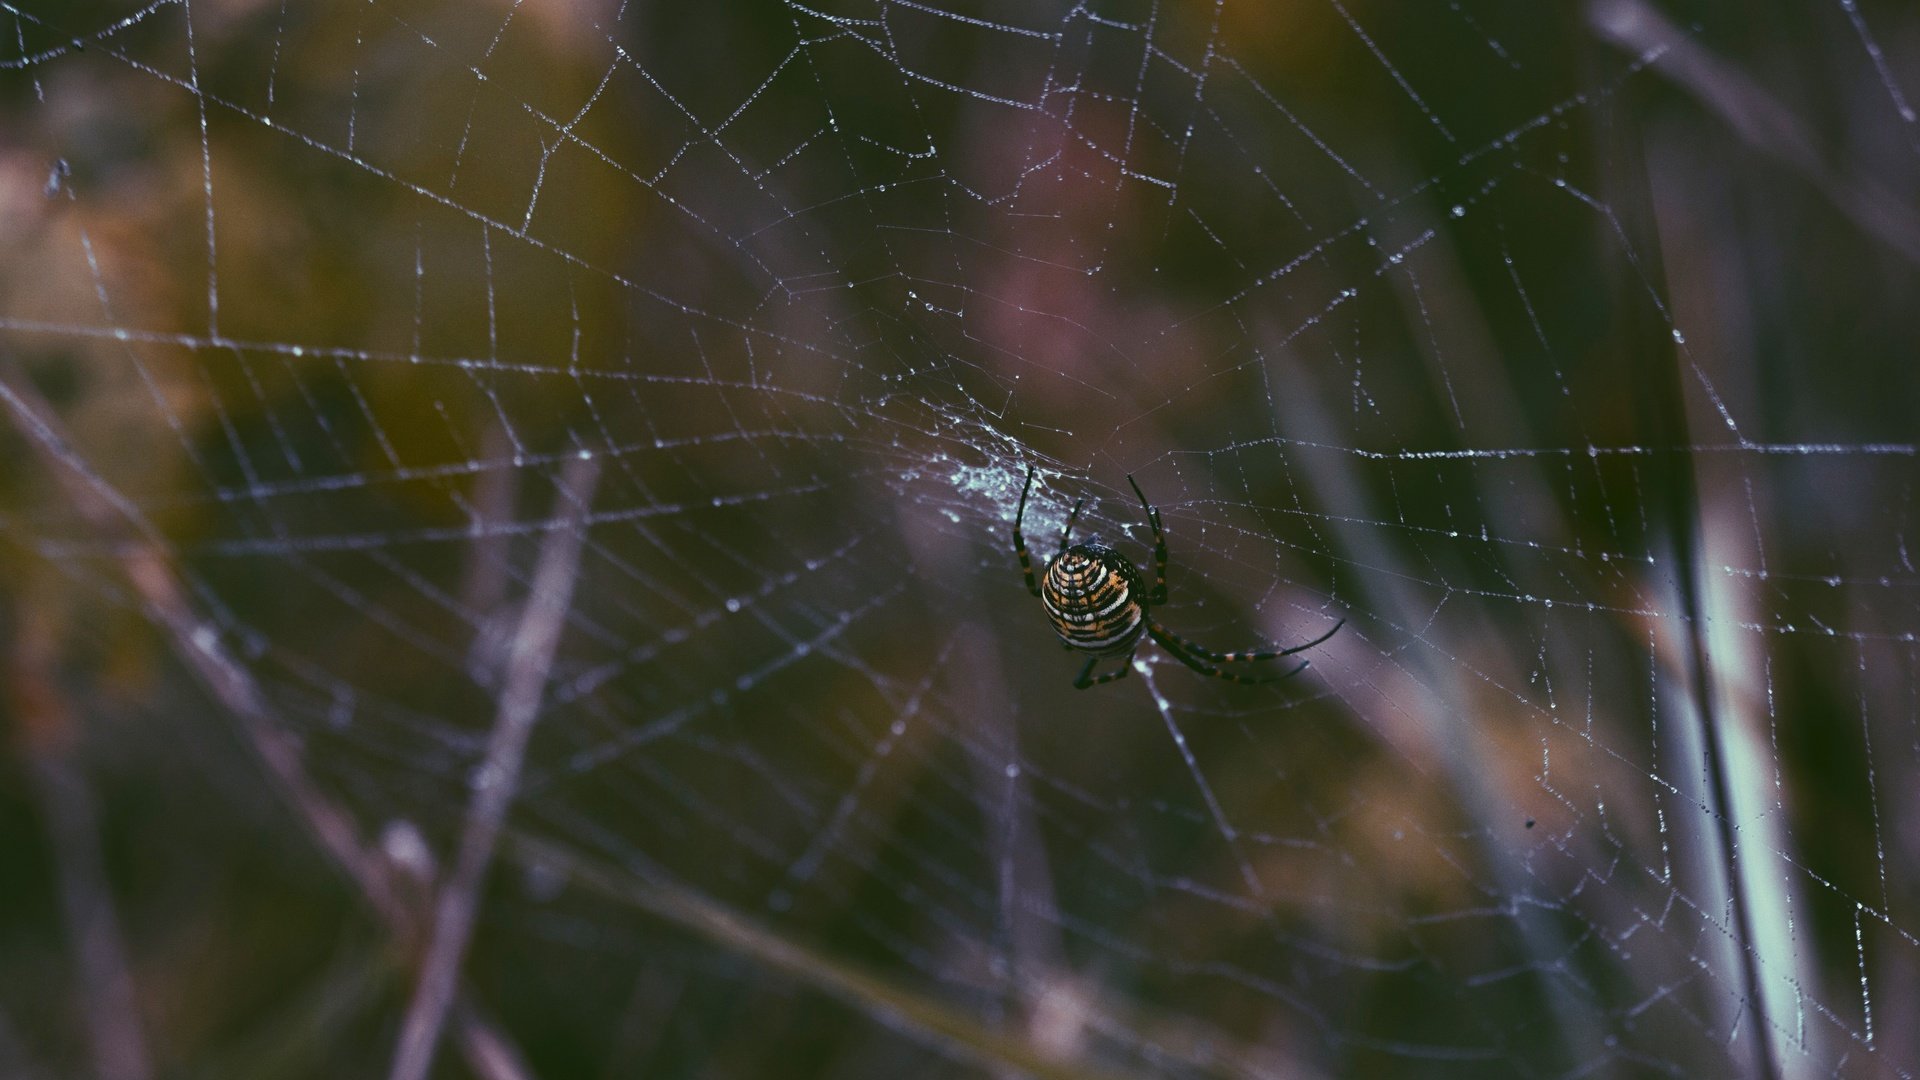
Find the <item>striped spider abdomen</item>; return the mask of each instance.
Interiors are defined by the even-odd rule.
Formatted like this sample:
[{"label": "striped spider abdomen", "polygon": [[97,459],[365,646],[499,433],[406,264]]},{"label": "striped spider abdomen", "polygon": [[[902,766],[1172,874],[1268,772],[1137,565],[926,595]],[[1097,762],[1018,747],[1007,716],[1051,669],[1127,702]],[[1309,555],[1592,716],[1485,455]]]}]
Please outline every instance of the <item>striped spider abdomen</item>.
[{"label": "striped spider abdomen", "polygon": [[1128,559],[1113,549],[1098,544],[1088,543],[1073,546],[1050,561],[1041,583],[1041,601],[1058,635],[1068,647],[1098,656],[1117,655],[1131,651],[1147,627],[1141,600],[1144,596],[1140,575]]},{"label": "striped spider abdomen", "polygon": [[[1319,637],[1291,648],[1217,652],[1177,635],[1149,617],[1150,608],[1167,601],[1166,573],[1168,553],[1160,515],[1129,476],[1153,532],[1155,583],[1149,592],[1138,570],[1124,555],[1100,543],[1069,544],[1082,503],[1076,503],[1062,532],[1059,549],[1036,581],[1021,529],[1035,472],[1029,467],[1011,535],[1027,587],[1041,602],[1057,634],[1066,647],[1089,655],[1073,685],[1081,690],[1125,677],[1142,636],[1150,637],[1179,662],[1202,674],[1236,683],[1253,684],[1280,681],[1305,670],[1305,663],[1276,674],[1246,675],[1222,667],[1287,657],[1324,642],[1340,629],[1344,619]],[[1116,670],[1094,677],[1091,671],[1101,657],[1124,656]]]}]

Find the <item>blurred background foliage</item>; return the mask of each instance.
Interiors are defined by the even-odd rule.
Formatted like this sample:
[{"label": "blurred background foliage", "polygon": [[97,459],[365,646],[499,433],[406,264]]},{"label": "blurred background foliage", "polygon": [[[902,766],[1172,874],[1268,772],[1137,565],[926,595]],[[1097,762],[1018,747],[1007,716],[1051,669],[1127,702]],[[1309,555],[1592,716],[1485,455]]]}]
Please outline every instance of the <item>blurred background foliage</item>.
[{"label": "blurred background foliage", "polygon": [[[321,1077],[383,1074],[415,982],[434,885],[457,840],[544,542],[583,498],[589,524],[570,613],[437,1076],[1520,1075],[1912,1075],[1920,1009],[1914,427],[1920,17],[1906,4],[1104,3],[175,2],[0,4],[0,638],[6,664],[0,814],[0,1073],[25,1076]],[[1349,622],[1282,691],[1212,685],[1171,664],[1083,695],[1018,579],[1005,536],[1027,462],[1044,468],[1028,531],[1046,539],[1083,494],[1087,529],[1142,553],[1129,471],[1165,511],[1175,560],[1170,625],[1212,644],[1301,640]],[[583,452],[604,463],[590,492],[562,482]]]}]

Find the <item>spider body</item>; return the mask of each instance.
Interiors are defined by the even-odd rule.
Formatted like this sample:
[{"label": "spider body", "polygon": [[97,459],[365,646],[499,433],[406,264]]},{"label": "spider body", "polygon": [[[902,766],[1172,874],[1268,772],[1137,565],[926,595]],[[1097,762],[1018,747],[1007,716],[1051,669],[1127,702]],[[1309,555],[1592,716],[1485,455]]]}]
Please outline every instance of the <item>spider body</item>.
[{"label": "spider body", "polygon": [[1040,599],[1058,635],[1067,646],[1099,657],[1132,653],[1146,630],[1146,616],[1139,599],[1146,595],[1138,571],[1126,557],[1104,545],[1086,543],[1073,545],[1050,561],[1041,580]]},{"label": "spider body", "polygon": [[[1073,684],[1080,690],[1125,677],[1143,637],[1150,637],[1179,662],[1205,675],[1245,684],[1279,681],[1296,675],[1308,665],[1304,662],[1282,673],[1249,677],[1217,666],[1274,659],[1297,653],[1326,641],[1344,625],[1344,620],[1314,640],[1287,649],[1222,652],[1207,649],[1166,629],[1150,616],[1151,608],[1167,601],[1166,572],[1168,552],[1159,512],[1147,500],[1131,476],[1127,478],[1140,500],[1154,535],[1154,584],[1150,591],[1133,563],[1116,549],[1097,543],[1070,544],[1071,533],[1082,503],[1076,503],[1062,532],[1059,549],[1036,579],[1021,529],[1035,472],[1029,468],[1011,536],[1029,593],[1039,598],[1063,645],[1089,656]],[[1089,676],[1101,658],[1123,656],[1117,669],[1094,678]]]}]

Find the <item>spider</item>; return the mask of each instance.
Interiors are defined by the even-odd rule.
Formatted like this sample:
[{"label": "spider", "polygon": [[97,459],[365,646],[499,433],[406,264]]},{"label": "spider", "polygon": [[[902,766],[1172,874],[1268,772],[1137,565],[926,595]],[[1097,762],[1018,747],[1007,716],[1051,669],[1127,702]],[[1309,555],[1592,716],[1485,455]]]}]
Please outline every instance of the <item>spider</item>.
[{"label": "spider", "polygon": [[[1085,689],[1126,677],[1143,634],[1150,637],[1178,661],[1201,674],[1243,684],[1270,683],[1290,678],[1309,666],[1306,661],[1278,675],[1251,677],[1223,670],[1220,665],[1276,659],[1304,651],[1328,640],[1344,625],[1344,618],[1327,632],[1301,645],[1279,650],[1216,652],[1169,631],[1150,616],[1151,607],[1167,602],[1166,574],[1168,551],[1158,509],[1149,504],[1131,474],[1127,478],[1145,510],[1154,535],[1155,584],[1149,594],[1134,564],[1118,551],[1096,542],[1069,544],[1072,529],[1084,500],[1076,501],[1063,530],[1059,550],[1036,579],[1020,527],[1036,470],[1029,466],[1013,529],[1013,543],[1029,592],[1040,599],[1065,648],[1091,654],[1073,682],[1075,689]],[[1118,669],[1089,679],[1100,658],[1122,656]]]}]

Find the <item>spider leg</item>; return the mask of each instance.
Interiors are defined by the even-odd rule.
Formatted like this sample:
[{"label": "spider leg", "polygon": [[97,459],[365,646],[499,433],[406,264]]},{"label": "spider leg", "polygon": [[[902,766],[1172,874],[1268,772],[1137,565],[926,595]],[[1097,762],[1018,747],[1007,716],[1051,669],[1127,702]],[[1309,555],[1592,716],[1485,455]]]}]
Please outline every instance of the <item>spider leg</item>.
[{"label": "spider leg", "polygon": [[1156,622],[1151,622],[1149,628],[1156,640],[1171,650],[1178,650],[1198,659],[1219,663],[1253,662],[1279,658],[1307,650],[1330,639],[1344,624],[1344,618],[1323,635],[1302,644],[1283,649],[1272,650],[1221,652],[1208,649],[1167,629]]},{"label": "spider leg", "polygon": [[1075,679],[1073,685],[1077,689],[1086,689],[1126,677],[1130,672],[1133,657],[1131,653],[1122,660],[1120,667],[1115,670],[1090,679],[1089,674],[1101,658],[1097,656],[1090,657]]},{"label": "spider leg", "polygon": [[[1256,676],[1247,676],[1225,671],[1185,652],[1179,643],[1182,639],[1172,638],[1150,628],[1151,635],[1173,657],[1184,665],[1201,674],[1240,684],[1253,685],[1284,681],[1298,675],[1311,664],[1305,661],[1279,674]],[[1241,654],[1218,654],[1229,657],[1237,657]]]},{"label": "spider leg", "polygon": [[1076,501],[1063,530],[1058,554],[1064,554],[1067,550],[1072,529],[1078,515],[1084,504],[1084,498]]},{"label": "spider leg", "polygon": [[1041,591],[1034,574],[1029,554],[1025,545],[1021,529],[1025,509],[1035,473],[1035,467],[1030,465],[1027,474],[1013,528],[1013,540],[1015,552],[1019,560],[1027,588],[1033,596],[1039,596]]},{"label": "spider leg", "polygon": [[1155,587],[1146,602],[1150,604],[1164,604],[1167,600],[1166,574],[1168,559],[1168,551],[1159,512],[1147,500],[1130,473],[1128,479],[1146,511],[1155,538]]}]

